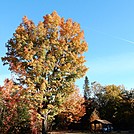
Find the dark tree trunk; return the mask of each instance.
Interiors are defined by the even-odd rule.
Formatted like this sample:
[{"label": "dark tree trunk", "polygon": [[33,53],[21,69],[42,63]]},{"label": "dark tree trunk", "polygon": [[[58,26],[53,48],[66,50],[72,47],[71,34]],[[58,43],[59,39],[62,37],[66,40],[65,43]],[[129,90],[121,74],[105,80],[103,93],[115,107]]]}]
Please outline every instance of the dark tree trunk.
[{"label": "dark tree trunk", "polygon": [[45,119],[42,119],[42,134],[47,134],[47,116],[45,116]]},{"label": "dark tree trunk", "polygon": [[46,113],[45,115],[40,112],[40,108],[38,108],[37,112],[43,117],[42,122],[42,134],[47,134],[47,127],[48,129],[47,123],[47,119],[48,115]]}]

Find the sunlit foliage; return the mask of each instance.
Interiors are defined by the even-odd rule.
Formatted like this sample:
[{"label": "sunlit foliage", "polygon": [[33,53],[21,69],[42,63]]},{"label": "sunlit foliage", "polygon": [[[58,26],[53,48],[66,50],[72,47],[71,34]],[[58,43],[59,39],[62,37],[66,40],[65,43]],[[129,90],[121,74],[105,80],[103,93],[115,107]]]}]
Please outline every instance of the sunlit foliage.
[{"label": "sunlit foliage", "polygon": [[28,105],[32,109],[33,113],[38,113],[38,118],[41,119],[45,123],[42,123],[42,128],[45,134],[45,128],[47,128],[47,122],[53,120],[53,117],[62,110],[58,108],[62,103],[62,102],[74,88],[74,82],[79,78],[85,75],[87,69],[84,64],[85,60],[83,53],[87,50],[88,46],[84,39],[84,32],[80,30],[80,26],[78,23],[74,22],[70,19],[66,20],[66,21],[62,18],[54,11],[53,13],[48,15],[44,16],[44,20],[40,22],[36,26],[33,21],[29,20],[26,16],[23,18],[23,22],[17,28],[11,39],[6,43],[7,51],[6,56],[2,58],[4,65],[8,64],[11,71],[15,76],[14,82],[20,85],[26,93],[26,96],[30,102]]},{"label": "sunlit foliage", "polygon": [[57,128],[60,129],[67,129],[68,127],[71,123],[76,123],[80,121],[78,120],[80,120],[83,115],[84,117],[85,111],[86,113],[84,103],[85,102],[84,98],[80,95],[79,89],[75,87],[75,89],[64,101],[64,103],[63,103],[61,108],[63,109],[61,113],[60,112],[56,118],[55,123],[56,123],[55,126],[57,130]]},{"label": "sunlit foliage", "polygon": [[6,134],[9,133],[22,133],[27,132],[25,133],[30,133],[30,126],[31,128],[30,122],[30,118],[29,109],[27,104],[27,100],[22,96],[23,92],[22,87],[17,85],[14,85],[13,81],[11,80],[6,79],[3,87],[0,87],[0,133]]}]

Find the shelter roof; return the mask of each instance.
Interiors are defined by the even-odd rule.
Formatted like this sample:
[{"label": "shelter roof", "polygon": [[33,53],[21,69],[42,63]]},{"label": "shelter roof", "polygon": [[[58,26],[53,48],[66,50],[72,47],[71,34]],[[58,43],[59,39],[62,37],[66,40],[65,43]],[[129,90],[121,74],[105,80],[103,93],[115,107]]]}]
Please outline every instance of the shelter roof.
[{"label": "shelter roof", "polygon": [[106,120],[97,119],[91,122],[92,123],[99,122],[103,124],[112,124],[112,123]]}]

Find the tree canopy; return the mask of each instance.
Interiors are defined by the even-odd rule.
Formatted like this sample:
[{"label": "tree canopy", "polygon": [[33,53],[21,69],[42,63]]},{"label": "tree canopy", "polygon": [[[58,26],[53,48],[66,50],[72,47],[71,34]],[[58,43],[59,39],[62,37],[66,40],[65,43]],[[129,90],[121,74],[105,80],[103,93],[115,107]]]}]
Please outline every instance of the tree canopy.
[{"label": "tree canopy", "polygon": [[[54,10],[54,12],[43,17],[44,20],[35,25],[33,21],[28,19],[25,15],[23,18],[23,21],[17,28],[11,39],[6,43],[7,51],[6,56],[2,58],[4,65],[8,64],[11,71],[14,76],[14,82],[22,86],[24,91],[27,92],[27,99],[31,102],[29,105],[30,107],[38,112],[40,118],[42,118],[44,123],[46,122],[54,117],[61,109],[58,108],[68,94],[71,93],[74,88],[74,82],[79,78],[84,76],[88,68],[84,65],[85,59],[83,53],[87,51],[88,46],[84,38],[84,32],[80,29],[80,25],[78,23],[74,22],[70,19],[65,21],[63,17],[62,19]],[[43,130],[45,127],[43,125]]]}]

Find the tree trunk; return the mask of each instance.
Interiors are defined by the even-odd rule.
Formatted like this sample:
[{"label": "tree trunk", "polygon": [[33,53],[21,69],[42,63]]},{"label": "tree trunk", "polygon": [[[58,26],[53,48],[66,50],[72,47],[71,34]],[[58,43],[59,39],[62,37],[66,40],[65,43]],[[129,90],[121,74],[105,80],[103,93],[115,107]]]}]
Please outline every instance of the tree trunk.
[{"label": "tree trunk", "polygon": [[45,116],[45,119],[42,119],[42,134],[47,134],[47,116]]},{"label": "tree trunk", "polygon": [[47,120],[48,114],[43,114],[39,111],[42,109],[38,108],[37,112],[43,117],[42,122],[42,134],[47,134],[47,127],[48,129],[47,124]]}]

